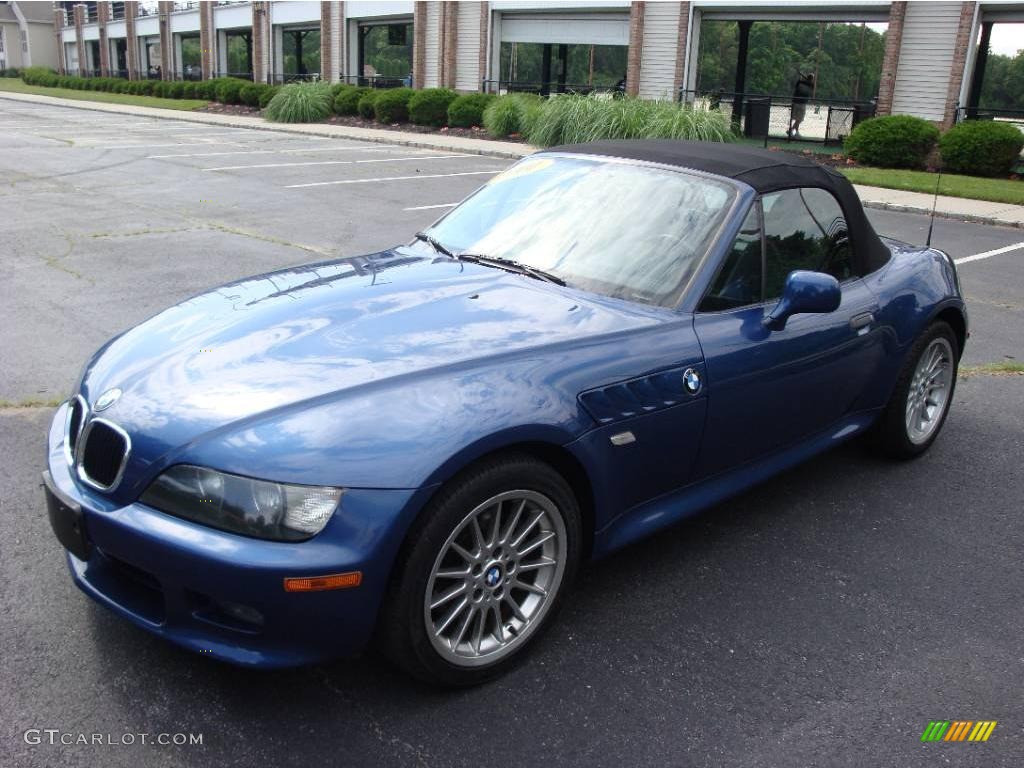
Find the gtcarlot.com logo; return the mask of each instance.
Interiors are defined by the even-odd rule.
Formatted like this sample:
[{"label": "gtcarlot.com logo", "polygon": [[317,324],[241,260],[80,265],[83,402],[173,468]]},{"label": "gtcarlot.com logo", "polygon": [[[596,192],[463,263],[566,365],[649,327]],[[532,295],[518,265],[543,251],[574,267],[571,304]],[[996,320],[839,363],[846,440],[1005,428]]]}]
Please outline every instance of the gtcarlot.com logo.
[{"label": "gtcarlot.com logo", "polygon": [[25,730],[23,737],[26,744],[34,746],[39,745],[78,745],[111,746],[151,745],[170,746],[197,746],[203,744],[203,734],[185,733],[137,733],[127,732],[118,734],[108,733],[65,732],[58,729],[38,729],[34,728]]},{"label": "gtcarlot.com logo", "polygon": [[940,741],[949,742],[987,742],[998,721],[930,721],[921,736],[921,742],[936,742]]}]

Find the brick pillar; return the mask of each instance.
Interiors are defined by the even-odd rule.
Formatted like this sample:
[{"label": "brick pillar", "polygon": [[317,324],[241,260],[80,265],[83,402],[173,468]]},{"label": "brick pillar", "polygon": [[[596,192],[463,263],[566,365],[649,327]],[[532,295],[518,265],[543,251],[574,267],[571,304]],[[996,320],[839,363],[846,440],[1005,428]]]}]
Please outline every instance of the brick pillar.
[{"label": "brick pillar", "polygon": [[169,0],[161,0],[158,4],[159,19],[161,79],[167,81],[174,79],[173,64],[174,59],[173,40],[171,29],[171,15],[174,9],[174,3]]},{"label": "brick pillar", "polygon": [[201,68],[203,80],[213,79],[216,69],[215,42],[216,36],[214,21],[215,2],[206,2],[199,5],[200,22]]},{"label": "brick pillar", "polygon": [[885,45],[876,111],[876,115],[880,116],[889,115],[891,111],[898,64],[899,60],[907,2],[896,0],[891,3]]},{"label": "brick pillar", "polygon": [[64,43],[63,38],[63,30],[66,24],[66,18],[63,9],[54,7],[54,29],[57,46],[57,71],[61,74],[67,74],[67,68]]},{"label": "brick pillar", "polygon": [[439,87],[454,88],[456,83],[457,28],[460,3],[441,2],[441,43],[439,53]]},{"label": "brick pillar", "polygon": [[128,69],[128,79],[133,80],[138,80],[139,56],[138,39],[136,31],[136,20],[138,13],[138,2],[134,0],[127,0],[124,5],[126,37],[126,65]]},{"label": "brick pillar", "polygon": [[321,65],[320,76],[323,81],[333,82],[333,74],[336,70],[333,60],[333,29],[331,11],[332,2],[322,1],[320,5],[320,57]]},{"label": "brick pillar", "polygon": [[966,67],[967,57],[972,43],[971,34],[973,30],[976,7],[975,2],[962,2],[958,30],[950,73],[947,96],[941,128],[945,130],[949,128],[954,124]]},{"label": "brick pillar", "polygon": [[82,75],[86,65],[86,52],[85,43],[83,35],[83,28],[86,12],[86,6],[83,4],[79,4],[74,7],[74,22],[76,38],[76,45],[78,56],[78,76]]},{"label": "brick pillar", "polygon": [[644,2],[640,0],[634,0],[631,4],[630,11],[629,34],[629,44],[627,62],[627,74],[626,91],[627,95],[634,96],[638,95],[639,91],[644,21]]},{"label": "brick pillar", "polygon": [[490,21],[491,12],[490,3],[485,1],[480,3],[480,45],[478,63],[478,77],[479,89],[483,91],[483,81],[488,79],[489,74],[487,70]]},{"label": "brick pillar", "polygon": [[680,90],[683,86],[683,79],[686,61],[689,54],[688,46],[690,2],[680,2],[679,21],[677,36],[677,47],[673,85],[673,98],[678,98]]},{"label": "brick pillar", "polygon": [[103,77],[110,77],[110,64],[109,47],[107,33],[107,22],[110,16],[111,4],[108,0],[101,0],[97,4],[97,13],[100,55],[99,67]]},{"label": "brick pillar", "polygon": [[413,57],[413,88],[422,89],[425,83],[426,45],[426,27],[427,3],[423,0],[415,0],[414,5],[414,19],[413,24],[414,28]]},{"label": "brick pillar", "polygon": [[252,3],[252,46],[253,78],[254,82],[264,83],[268,81],[269,72],[267,51],[270,43],[268,31],[269,3],[265,1]]}]

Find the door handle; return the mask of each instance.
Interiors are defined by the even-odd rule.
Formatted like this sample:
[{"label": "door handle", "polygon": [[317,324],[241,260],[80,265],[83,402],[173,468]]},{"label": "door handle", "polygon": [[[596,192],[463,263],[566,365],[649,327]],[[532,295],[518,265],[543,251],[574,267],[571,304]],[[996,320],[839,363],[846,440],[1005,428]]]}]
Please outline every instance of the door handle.
[{"label": "door handle", "polygon": [[865,329],[872,324],[874,320],[874,316],[872,312],[863,312],[852,317],[849,323],[851,330],[858,331]]}]

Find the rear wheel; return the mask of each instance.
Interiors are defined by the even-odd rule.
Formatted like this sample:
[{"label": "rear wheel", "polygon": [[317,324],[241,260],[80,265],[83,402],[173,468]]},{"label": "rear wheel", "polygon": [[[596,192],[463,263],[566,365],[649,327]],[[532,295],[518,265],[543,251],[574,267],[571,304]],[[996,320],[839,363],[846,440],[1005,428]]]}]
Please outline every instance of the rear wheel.
[{"label": "rear wheel", "polygon": [[957,337],[946,322],[938,321],[931,325],[915,344],[901,372],[891,397],[876,427],[876,443],[882,452],[894,458],[909,459],[923,454],[935,440],[943,425],[949,410],[955,387],[959,357]]},{"label": "rear wheel", "polygon": [[510,455],[483,463],[452,482],[427,508],[411,534],[396,571],[382,615],[381,634],[386,655],[420,679],[448,685],[471,685],[498,675],[517,660],[532,641],[549,624],[578,565],[581,535],[579,510],[575,498],[562,477],[549,466],[526,455]]}]

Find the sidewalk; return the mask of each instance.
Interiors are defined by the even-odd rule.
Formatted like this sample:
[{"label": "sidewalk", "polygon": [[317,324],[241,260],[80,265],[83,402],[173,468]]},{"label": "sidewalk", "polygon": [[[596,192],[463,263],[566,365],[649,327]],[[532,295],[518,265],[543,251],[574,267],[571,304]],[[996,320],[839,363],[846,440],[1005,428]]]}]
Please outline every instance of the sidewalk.
[{"label": "sidewalk", "polygon": [[[482,139],[325,124],[292,124],[270,123],[258,117],[180,111],[64,99],[45,96],[0,92],[0,99],[188,122],[335,138],[343,138],[380,143],[515,159],[531,154],[536,148],[526,144]],[[945,196],[939,196],[934,208],[938,217],[983,224],[1024,228],[1024,206],[1013,205]],[[866,186],[854,185],[865,207],[905,212],[930,214],[935,198],[928,194]]]}]

